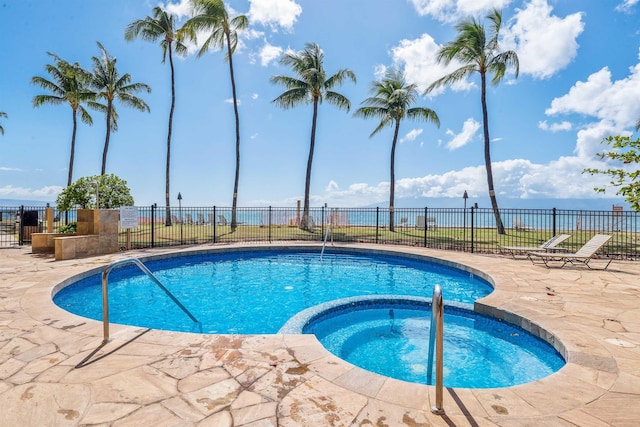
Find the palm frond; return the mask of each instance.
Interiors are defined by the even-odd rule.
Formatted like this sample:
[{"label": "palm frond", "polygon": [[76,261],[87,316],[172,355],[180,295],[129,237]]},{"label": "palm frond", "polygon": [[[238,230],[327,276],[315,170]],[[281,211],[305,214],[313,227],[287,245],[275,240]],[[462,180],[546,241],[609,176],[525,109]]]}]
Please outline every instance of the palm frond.
[{"label": "palm frond", "polygon": [[425,121],[433,123],[438,127],[440,127],[440,122],[439,118],[437,114],[434,110],[428,108],[420,107],[413,108],[407,109],[406,116],[408,119]]},{"label": "palm frond", "polygon": [[327,79],[324,84],[325,89],[329,90],[344,83],[344,81],[348,79],[355,83],[357,82],[356,77],[353,71],[349,69],[342,69]]},{"label": "palm frond", "polygon": [[388,114],[388,109],[384,108],[380,106],[369,106],[363,107],[357,109],[354,113],[354,117],[369,119],[370,118],[382,118]]},{"label": "palm frond", "polygon": [[333,105],[342,110],[349,111],[351,104],[348,98],[341,94],[333,91],[326,91],[324,95],[324,99],[329,103]]},{"label": "palm frond", "polygon": [[81,105],[79,105],[78,108],[82,122],[89,125],[93,125],[93,121],[92,117],[86,109]]},{"label": "palm frond", "polygon": [[308,83],[302,80],[287,76],[281,75],[271,76],[270,81],[273,84],[283,85],[286,89],[304,88],[308,88]]},{"label": "palm frond", "polygon": [[[487,67],[488,70],[494,73],[493,83],[496,84],[503,78],[507,67],[513,67],[516,78],[519,74],[519,60],[516,52],[512,50],[508,50],[510,51],[505,51],[498,54],[492,58]],[[500,72],[500,75],[497,74]]]},{"label": "palm frond", "polygon": [[313,102],[309,92],[306,88],[293,88],[286,91],[273,100],[272,102],[278,106],[284,109],[289,109],[293,107]]},{"label": "palm frond", "polygon": [[461,81],[468,77],[478,70],[475,64],[469,64],[455,70],[449,74],[439,79],[434,82],[425,90],[424,94],[426,95],[435,89],[444,86],[450,85],[459,81]]}]

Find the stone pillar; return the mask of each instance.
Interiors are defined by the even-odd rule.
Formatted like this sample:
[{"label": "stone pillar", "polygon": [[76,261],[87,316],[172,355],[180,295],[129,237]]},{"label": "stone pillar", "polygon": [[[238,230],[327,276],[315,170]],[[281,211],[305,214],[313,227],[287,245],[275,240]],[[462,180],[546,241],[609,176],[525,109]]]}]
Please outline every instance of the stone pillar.
[{"label": "stone pillar", "polygon": [[48,233],[52,233],[53,229],[54,209],[50,207],[47,207],[45,211],[46,225],[46,232]]}]

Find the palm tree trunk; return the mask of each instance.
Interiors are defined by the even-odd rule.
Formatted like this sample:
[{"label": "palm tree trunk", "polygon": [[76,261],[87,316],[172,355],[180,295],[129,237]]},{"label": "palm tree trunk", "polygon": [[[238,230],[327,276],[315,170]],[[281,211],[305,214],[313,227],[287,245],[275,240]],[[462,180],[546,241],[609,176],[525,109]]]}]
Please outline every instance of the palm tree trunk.
[{"label": "palm tree trunk", "polygon": [[400,120],[396,118],[396,122],[392,146],[390,159],[390,191],[389,214],[389,231],[394,232],[394,208],[395,186],[395,153],[400,124]]},{"label": "palm tree trunk", "polygon": [[237,226],[237,200],[239,181],[240,157],[240,130],[239,115],[233,66],[232,57],[231,44],[229,32],[227,30],[226,35],[228,51],[228,56],[231,82],[232,88],[233,102],[235,118],[236,146],[236,157],[235,174],[233,195],[232,202],[231,227],[232,232],[236,230]]},{"label": "palm tree trunk", "polygon": [[106,162],[109,144],[111,127],[112,102],[108,101],[107,107],[106,122],[106,134],[105,143],[103,151],[102,162],[101,175],[105,175],[106,171]]},{"label": "palm tree trunk", "polygon": [[494,189],[491,158],[490,149],[490,141],[488,123],[488,116],[486,98],[486,74],[481,72],[481,82],[482,86],[481,91],[482,111],[483,115],[484,145],[484,153],[489,193],[490,198],[494,214],[498,234],[505,234],[505,230],[502,221]]},{"label": "palm tree trunk", "polygon": [[70,160],[69,167],[67,187],[69,187],[72,183],[73,169],[75,153],[75,145],[77,125],[77,109],[72,109],[73,126],[71,144]]},{"label": "palm tree trunk", "polygon": [[312,126],[309,152],[306,173],[305,190],[303,212],[303,217],[301,223],[301,228],[308,231],[310,228],[309,214],[310,194],[310,187],[312,164],[314,151],[315,141],[318,106],[318,98],[314,96]]},{"label": "palm tree trunk", "polygon": [[172,224],[171,220],[170,197],[170,159],[171,147],[172,123],[175,105],[175,89],[174,66],[172,58],[172,53],[171,42],[168,45],[168,54],[170,66],[171,78],[171,104],[168,125],[167,147],[166,164],[166,185],[165,200],[166,204],[165,221],[165,226],[171,226]]}]

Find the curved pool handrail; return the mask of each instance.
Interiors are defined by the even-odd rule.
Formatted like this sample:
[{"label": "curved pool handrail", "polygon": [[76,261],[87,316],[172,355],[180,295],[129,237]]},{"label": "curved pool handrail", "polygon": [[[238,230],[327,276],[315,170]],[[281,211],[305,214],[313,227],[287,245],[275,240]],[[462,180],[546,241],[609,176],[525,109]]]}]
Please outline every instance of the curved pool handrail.
[{"label": "curved pool handrail", "polygon": [[432,299],[432,314],[430,330],[430,335],[427,368],[427,383],[431,382],[434,348],[436,355],[436,404],[431,408],[431,412],[437,415],[443,415],[445,412],[443,408],[443,321],[444,309],[441,285],[435,284]]},{"label": "curved pool handrail", "polygon": [[103,342],[109,341],[109,325],[108,302],[108,275],[113,268],[120,267],[131,264],[138,266],[155,284],[159,286],[174,303],[195,323],[199,323],[195,317],[157,278],[138,258],[129,258],[127,259],[119,260],[111,263],[102,271],[102,290],[103,312]]}]

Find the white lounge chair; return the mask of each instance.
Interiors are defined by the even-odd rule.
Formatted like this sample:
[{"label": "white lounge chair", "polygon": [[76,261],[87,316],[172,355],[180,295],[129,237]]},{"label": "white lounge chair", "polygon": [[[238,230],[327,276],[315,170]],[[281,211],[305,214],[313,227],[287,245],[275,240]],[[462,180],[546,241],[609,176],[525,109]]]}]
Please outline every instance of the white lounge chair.
[{"label": "white lounge chair", "polygon": [[426,219],[424,215],[418,215],[416,218],[416,223],[415,227],[418,229],[435,229],[436,227],[436,218],[434,217],[426,217]]},{"label": "white lounge chair", "polygon": [[552,251],[566,250],[558,245],[572,236],[565,234],[560,234],[554,236],[540,245],[536,247],[528,246],[500,246],[499,249],[501,253],[508,252],[513,256],[517,253],[521,253],[541,251],[554,252]]},{"label": "white lounge chair", "polygon": [[[589,263],[599,249],[607,243],[612,237],[611,235],[596,234],[577,251],[574,253],[561,253],[539,252],[531,252],[527,254],[532,263],[536,264],[536,260],[541,260],[548,269],[550,267],[549,262],[563,262],[559,267],[562,268],[568,263],[574,264],[581,263],[590,268]],[[609,266],[612,260],[610,257],[603,270]]]},{"label": "white lounge chair", "polygon": [[532,230],[532,228],[527,226],[520,218],[513,218],[512,220],[513,228],[518,231],[528,231]]}]

